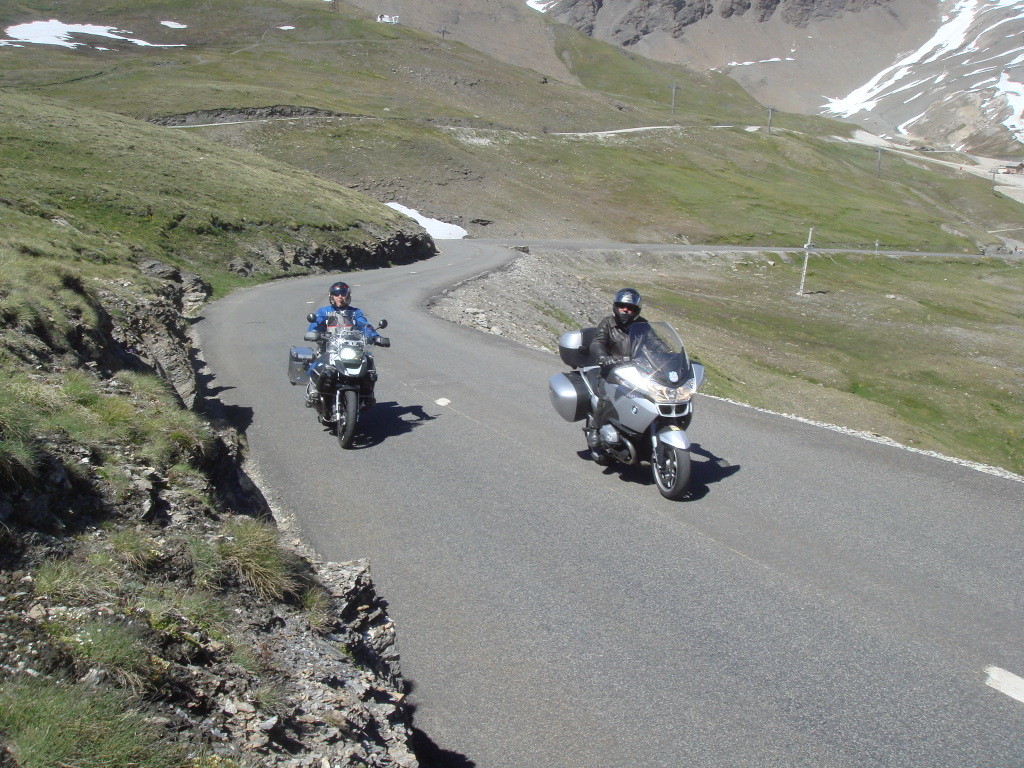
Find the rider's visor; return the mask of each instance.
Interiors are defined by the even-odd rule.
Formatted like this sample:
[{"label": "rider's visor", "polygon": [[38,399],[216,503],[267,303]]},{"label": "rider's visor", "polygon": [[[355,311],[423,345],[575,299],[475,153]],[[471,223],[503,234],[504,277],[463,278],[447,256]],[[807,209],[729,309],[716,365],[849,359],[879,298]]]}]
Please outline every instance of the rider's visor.
[{"label": "rider's visor", "polygon": [[615,303],[614,306],[617,309],[621,310],[625,310],[632,313],[637,311],[636,305],[621,303]]},{"label": "rider's visor", "polygon": [[332,288],[330,291],[330,295],[335,296],[348,296],[350,293],[350,289],[348,285]]}]

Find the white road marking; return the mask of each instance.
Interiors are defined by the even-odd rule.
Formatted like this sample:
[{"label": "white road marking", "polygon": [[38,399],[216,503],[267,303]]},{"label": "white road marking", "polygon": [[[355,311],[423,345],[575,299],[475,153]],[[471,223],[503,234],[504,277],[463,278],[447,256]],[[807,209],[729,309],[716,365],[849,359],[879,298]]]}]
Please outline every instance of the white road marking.
[{"label": "white road marking", "polygon": [[994,666],[991,666],[985,669],[988,676],[985,682],[989,686],[1020,702],[1024,702],[1024,679],[1005,670]]},{"label": "white road marking", "polygon": [[446,398],[440,398],[435,401],[436,404],[443,407],[448,405],[452,402]]}]

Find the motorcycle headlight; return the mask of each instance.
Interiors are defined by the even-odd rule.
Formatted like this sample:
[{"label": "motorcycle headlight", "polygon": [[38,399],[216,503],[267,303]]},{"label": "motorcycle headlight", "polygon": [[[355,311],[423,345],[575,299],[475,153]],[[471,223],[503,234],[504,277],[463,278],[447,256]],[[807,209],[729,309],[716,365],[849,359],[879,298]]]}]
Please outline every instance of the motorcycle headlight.
[{"label": "motorcycle headlight", "polygon": [[689,402],[694,392],[694,380],[691,378],[678,387],[668,387],[655,382],[651,377],[641,374],[636,367],[631,366],[626,368],[619,369],[616,373],[624,383],[645,394],[657,403],[669,404]]},{"label": "motorcycle headlight", "polygon": [[358,353],[354,348],[345,346],[341,349],[339,355],[340,359],[348,361],[354,360],[360,357]]},{"label": "motorcycle headlight", "polygon": [[652,382],[648,383],[648,390],[651,396],[656,402],[665,403],[681,403],[689,401],[693,394],[692,382],[688,382],[682,386],[678,387],[668,387]]}]

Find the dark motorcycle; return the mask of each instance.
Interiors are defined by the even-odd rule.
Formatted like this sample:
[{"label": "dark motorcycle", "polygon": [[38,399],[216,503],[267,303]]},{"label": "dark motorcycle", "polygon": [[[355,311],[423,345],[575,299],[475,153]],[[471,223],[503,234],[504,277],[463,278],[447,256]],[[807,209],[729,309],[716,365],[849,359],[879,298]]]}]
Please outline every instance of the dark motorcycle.
[{"label": "dark motorcycle", "polygon": [[588,347],[597,329],[589,328],[563,334],[559,341],[559,350],[562,361],[573,368],[572,372],[556,374],[549,381],[550,396],[555,410],[568,422],[586,421],[583,428],[591,458],[600,465],[608,465],[616,461],[629,465],[650,461],[655,482],[662,496],[676,500],[685,495],[691,472],[690,441],[686,432],[693,415],[692,397],[705,378],[703,366],[690,360],[679,337],[671,326],[664,322],[647,323],[639,322],[630,326],[630,357],[609,362],[593,360]]},{"label": "dark motorcycle", "polygon": [[[292,385],[307,382],[307,406],[315,409],[321,423],[333,429],[342,448],[350,447],[359,413],[375,404],[374,387],[378,377],[371,350],[373,344],[384,347],[391,346],[388,338],[379,336],[372,342],[356,327],[352,310],[345,309],[327,315],[326,331],[307,331],[303,339],[318,343],[317,352],[307,347],[291,347],[289,354],[289,380]],[[307,322],[315,322],[316,316],[312,313],[307,316]],[[387,320],[381,320],[378,329],[387,328]]]}]

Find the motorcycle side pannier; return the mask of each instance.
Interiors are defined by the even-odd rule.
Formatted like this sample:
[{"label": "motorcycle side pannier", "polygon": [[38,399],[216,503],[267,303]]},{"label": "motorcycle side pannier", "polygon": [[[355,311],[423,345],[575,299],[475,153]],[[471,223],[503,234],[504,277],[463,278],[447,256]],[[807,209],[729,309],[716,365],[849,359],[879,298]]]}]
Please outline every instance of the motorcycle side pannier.
[{"label": "motorcycle side pannier", "polygon": [[308,368],[314,359],[314,353],[312,349],[307,347],[296,347],[292,346],[289,351],[288,372],[289,382],[293,385],[307,382],[309,378],[308,373]]},{"label": "motorcycle side pannier", "polygon": [[557,413],[564,419],[571,422],[579,421],[585,418],[591,408],[590,394],[585,385],[579,372],[573,371],[568,373],[560,373],[553,376],[549,379],[549,392],[552,403]]}]

